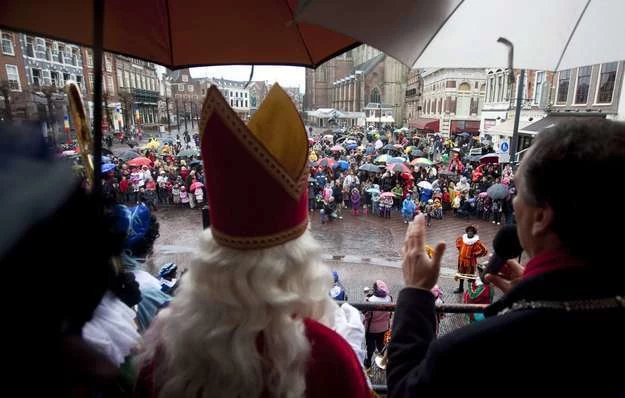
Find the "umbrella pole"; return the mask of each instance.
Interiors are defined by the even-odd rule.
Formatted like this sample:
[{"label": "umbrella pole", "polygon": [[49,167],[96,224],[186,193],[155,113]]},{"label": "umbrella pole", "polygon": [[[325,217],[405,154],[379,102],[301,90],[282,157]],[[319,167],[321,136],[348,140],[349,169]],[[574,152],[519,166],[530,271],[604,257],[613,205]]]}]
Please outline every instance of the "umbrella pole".
[{"label": "umbrella pole", "polygon": [[94,137],[93,157],[94,169],[94,181],[93,192],[96,198],[100,198],[102,193],[102,177],[101,168],[102,146],[102,83],[102,71],[103,39],[104,0],[93,0],[94,11],[93,18],[93,32],[94,40],[93,45],[94,89],[93,93],[94,111],[93,127]]}]

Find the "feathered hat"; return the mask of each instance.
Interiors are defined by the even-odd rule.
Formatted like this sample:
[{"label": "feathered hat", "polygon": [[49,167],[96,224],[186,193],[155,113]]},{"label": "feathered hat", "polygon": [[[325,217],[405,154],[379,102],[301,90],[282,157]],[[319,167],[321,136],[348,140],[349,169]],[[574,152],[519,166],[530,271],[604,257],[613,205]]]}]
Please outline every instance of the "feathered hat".
[{"label": "feathered hat", "polygon": [[243,250],[259,249],[275,246],[296,238],[303,234],[307,227],[308,218],[307,203],[307,176],[308,140],[304,125],[290,97],[278,84],[274,84],[264,101],[246,126],[232,109],[215,85],[209,88],[203,107],[200,127],[202,156],[211,220],[213,238],[222,245]]}]

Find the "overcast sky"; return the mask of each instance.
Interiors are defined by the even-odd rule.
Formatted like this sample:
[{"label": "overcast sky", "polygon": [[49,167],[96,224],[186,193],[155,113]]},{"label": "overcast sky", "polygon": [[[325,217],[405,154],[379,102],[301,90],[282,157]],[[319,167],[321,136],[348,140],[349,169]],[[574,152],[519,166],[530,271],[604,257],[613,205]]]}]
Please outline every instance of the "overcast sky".
[{"label": "overcast sky", "polygon": [[[281,85],[287,87],[299,87],[301,92],[304,93],[305,83],[305,68],[301,67],[283,66],[259,66],[255,66],[253,80],[258,81],[268,81],[271,83],[277,82]],[[209,77],[222,78],[230,80],[245,81],[249,79],[251,66],[247,65],[233,65],[231,66],[217,66],[192,68],[191,73],[192,77]]]}]

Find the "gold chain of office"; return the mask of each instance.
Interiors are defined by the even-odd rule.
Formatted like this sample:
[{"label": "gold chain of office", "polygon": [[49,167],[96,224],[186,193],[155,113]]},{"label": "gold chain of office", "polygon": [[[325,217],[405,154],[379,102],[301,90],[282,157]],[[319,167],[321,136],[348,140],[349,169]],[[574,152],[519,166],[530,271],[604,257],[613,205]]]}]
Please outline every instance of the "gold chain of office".
[{"label": "gold chain of office", "polygon": [[500,314],[515,311],[537,309],[563,311],[567,312],[600,310],[617,309],[625,309],[625,298],[621,296],[617,296],[612,298],[566,301],[531,301],[523,300],[513,303],[511,306],[500,312]]}]

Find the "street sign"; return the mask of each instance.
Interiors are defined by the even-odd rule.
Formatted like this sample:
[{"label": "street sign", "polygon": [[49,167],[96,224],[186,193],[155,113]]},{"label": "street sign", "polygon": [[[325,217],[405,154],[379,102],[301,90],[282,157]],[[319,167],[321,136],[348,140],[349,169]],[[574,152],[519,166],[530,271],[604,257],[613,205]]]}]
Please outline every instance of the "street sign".
[{"label": "street sign", "polygon": [[510,148],[510,145],[508,140],[507,139],[500,141],[500,149],[501,153],[508,153]]}]

